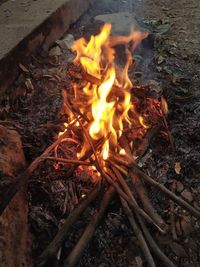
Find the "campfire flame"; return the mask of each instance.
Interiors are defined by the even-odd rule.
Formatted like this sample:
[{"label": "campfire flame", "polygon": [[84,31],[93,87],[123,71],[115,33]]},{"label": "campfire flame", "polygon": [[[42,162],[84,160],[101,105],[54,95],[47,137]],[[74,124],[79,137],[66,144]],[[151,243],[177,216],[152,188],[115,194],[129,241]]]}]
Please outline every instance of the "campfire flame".
[{"label": "campfire flame", "polygon": [[[104,138],[105,141],[99,156],[105,160],[109,157],[110,148],[116,150],[118,141],[123,131],[125,125],[131,125],[132,118],[130,118],[129,112],[131,111],[136,114],[134,111],[134,106],[131,100],[131,95],[130,91],[133,86],[129,78],[128,73],[129,68],[132,63],[132,55],[130,49],[126,48],[126,54],[127,60],[124,68],[121,72],[117,74],[115,60],[115,51],[112,46],[119,44],[126,44],[132,42],[132,49],[134,49],[139,42],[147,36],[147,33],[133,32],[128,37],[110,37],[111,28],[111,24],[105,24],[99,34],[95,36],[91,36],[91,38],[88,42],[83,38],[76,41],[72,47],[72,51],[77,53],[74,63],[76,65],[81,65],[85,72],[101,81],[101,85],[96,85],[89,82],[86,85],[83,89],[84,94],[88,97],[88,103],[90,107],[89,116],[91,120],[88,131],[90,136],[93,140],[97,140]],[[79,155],[80,158],[85,153],[88,148],[88,143],[86,139]],[[145,128],[149,128],[145,124],[142,116],[138,116],[137,119],[139,124]],[[85,112],[84,107],[81,111]]]},{"label": "campfire flame", "polygon": [[[80,151],[77,155],[78,159],[84,158],[88,151],[93,150],[91,143],[98,144],[95,154],[102,166],[105,166],[105,161],[116,153],[121,156],[126,156],[126,150],[121,144],[121,140],[127,132],[131,133],[131,139],[128,140],[133,150],[135,139],[142,140],[148,130],[159,118],[164,116],[167,112],[167,103],[162,97],[160,101],[158,99],[145,97],[141,100],[134,95],[134,91],[135,85],[133,85],[129,76],[129,69],[133,62],[133,57],[132,53],[141,40],[147,37],[148,33],[133,32],[128,36],[111,36],[111,24],[105,24],[99,34],[91,37],[89,41],[83,38],[76,40],[72,46],[72,50],[76,55],[72,68],[79,69],[74,74],[84,79],[79,83],[75,82],[71,91],[67,93],[63,89],[64,107],[64,113],[68,115],[68,121],[64,124],[65,130],[73,124],[78,129],[82,128],[82,134],[79,133],[79,142],[82,142]],[[124,45],[124,57],[125,61],[123,68],[116,63],[119,56],[115,54],[117,45]],[[74,73],[71,73],[72,78]]]}]

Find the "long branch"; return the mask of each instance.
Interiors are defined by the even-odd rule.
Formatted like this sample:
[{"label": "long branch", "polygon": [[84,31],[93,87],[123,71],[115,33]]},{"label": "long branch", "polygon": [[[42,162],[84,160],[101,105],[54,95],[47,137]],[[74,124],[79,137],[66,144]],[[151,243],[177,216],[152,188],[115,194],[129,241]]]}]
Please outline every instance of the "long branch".
[{"label": "long branch", "polygon": [[[140,179],[138,179],[137,175],[134,174],[134,172],[130,172],[131,179],[133,184],[134,184],[136,191],[140,198],[144,207],[145,212],[150,216],[155,223],[154,224],[160,227],[158,228],[162,230],[164,232],[168,231],[167,230],[167,226],[161,217],[155,210],[148,197],[145,188]],[[132,161],[132,164],[135,164],[134,160],[132,158],[132,154],[125,136],[123,134],[121,138],[121,143],[122,145],[125,149],[129,161]],[[124,180],[120,173],[114,168],[115,173],[116,173],[118,178],[123,182],[124,186],[126,186],[130,194],[131,194],[131,192],[124,181]]]},{"label": "long branch", "polygon": [[[116,176],[124,190],[131,200],[131,201],[128,202],[129,205],[132,205],[132,202],[137,204],[136,206],[137,208],[134,207],[136,212],[144,217],[143,215],[144,211],[146,216],[148,214],[148,219],[151,218],[151,220],[150,222],[154,224],[158,229],[160,232],[165,233],[166,231],[165,223],[164,225],[161,221],[156,218],[155,220],[155,216],[152,216],[152,217],[147,213],[140,208],[137,203],[135,198],[132,193],[130,189],[126,183],[123,177],[119,171],[113,166],[112,167],[112,168]],[[140,212],[143,211],[142,213]]]},{"label": "long branch", "polygon": [[142,180],[138,178],[138,176],[133,173],[131,173],[131,179],[135,189],[143,205],[144,209],[157,224],[162,228],[164,232],[167,232],[168,227],[161,217],[155,210],[147,194],[147,192],[144,186],[145,186],[142,182]]}]

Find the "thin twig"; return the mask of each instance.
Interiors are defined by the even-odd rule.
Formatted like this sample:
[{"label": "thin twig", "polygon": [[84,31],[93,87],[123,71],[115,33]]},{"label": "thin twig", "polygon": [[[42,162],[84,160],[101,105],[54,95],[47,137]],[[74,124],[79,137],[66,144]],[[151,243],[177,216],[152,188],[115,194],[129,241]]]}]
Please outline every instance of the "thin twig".
[{"label": "thin twig", "polygon": [[[175,206],[174,208],[175,203],[171,200],[170,201],[170,217],[171,225],[171,229],[173,240],[177,240],[178,239],[176,231],[175,218],[174,210]],[[175,190],[175,182],[173,179],[172,186],[172,191],[174,194]]]},{"label": "thin twig", "polygon": [[[139,196],[143,204],[144,208],[144,209],[149,216],[151,217],[154,222],[154,224],[159,228],[157,229],[162,229],[163,233],[167,231],[167,226],[164,222],[162,218],[156,212],[150,201],[148,197],[145,189],[144,186],[140,180],[137,176],[135,176],[134,172],[130,172],[130,175],[132,179],[132,181]],[[131,165],[135,164],[134,160],[132,158],[132,154],[125,136],[122,136],[121,139],[121,143],[126,149],[125,148],[126,153],[129,158],[129,162],[128,160],[126,161],[128,166]],[[125,180],[123,178],[120,174],[115,168],[114,170],[117,176],[121,181],[121,182]],[[125,184],[125,182],[123,182],[124,186],[128,187]],[[129,192],[130,193],[131,193],[130,189]],[[131,162],[132,160],[132,164]]]},{"label": "thin twig", "polygon": [[[131,202],[130,201],[128,202],[129,206],[132,201],[136,207],[134,207],[137,212],[141,215],[148,221],[150,219],[149,223],[150,222],[156,226],[158,230],[162,233],[165,233],[166,229],[165,224],[163,227],[163,225],[160,221],[158,222],[153,218],[149,216],[146,212],[139,207],[136,201],[136,200],[127,184],[124,179],[120,172],[113,166],[112,167],[112,168],[117,178],[122,186],[124,190],[131,200]],[[147,218],[144,217],[146,217],[147,214]]]},{"label": "thin twig", "polygon": [[[150,223],[155,225],[162,233],[164,231],[157,225],[155,223],[152,219],[144,210],[140,208],[135,199],[131,193],[130,189],[129,192],[129,194],[127,194],[128,190],[127,192],[122,190],[119,185],[115,180],[115,178],[111,179],[108,174],[103,171],[102,169],[98,169],[98,166],[96,166],[97,170],[99,171],[101,175],[109,184],[113,186],[119,195],[121,197],[127,201],[131,207],[135,209],[142,217]],[[128,189],[128,187],[125,182],[124,186],[126,185]]]},{"label": "thin twig", "polygon": [[84,232],[76,245],[65,261],[64,263],[64,267],[75,267],[78,262],[88,244],[92,238],[92,237],[102,218],[106,210],[114,195],[115,190],[114,189],[114,188],[110,186],[110,187],[104,195],[104,196],[101,203],[99,211],[96,212],[92,217],[90,222],[86,228]]},{"label": "thin twig", "polygon": [[[83,161],[84,161],[90,158],[93,154],[93,150],[91,148],[78,160]],[[66,176],[68,177],[72,175],[78,166],[79,165],[74,165],[74,167],[73,165],[67,173]],[[103,141],[105,140],[101,139],[99,140],[95,143],[94,144],[94,148],[96,149],[105,142]]]},{"label": "thin twig", "polygon": [[[111,179],[104,171],[101,167],[95,150],[94,146],[90,137],[87,131],[80,120],[79,121],[79,122],[83,130],[88,141],[90,145],[92,150],[95,157],[96,167],[98,171],[99,171],[101,175],[108,183],[114,187],[118,194],[131,204],[146,220],[152,223],[153,223],[152,219],[141,209],[139,207],[137,203],[134,198],[130,199],[121,189],[118,184]],[[75,116],[77,115],[75,114],[74,114]]]},{"label": "thin twig", "polygon": [[86,166],[95,165],[91,162],[89,162],[77,160],[73,160],[61,158],[55,157],[44,157],[43,159],[47,160],[56,161],[64,163],[67,163],[77,165],[88,165]]},{"label": "thin twig", "polygon": [[71,227],[84,211],[92,201],[94,201],[98,194],[100,190],[100,187],[96,187],[88,196],[85,200],[84,200],[70,213],[61,229],[58,232],[51,243],[48,246],[39,257],[37,262],[39,267],[43,266],[49,259],[54,259],[52,258],[56,257],[57,253],[65,239]]}]

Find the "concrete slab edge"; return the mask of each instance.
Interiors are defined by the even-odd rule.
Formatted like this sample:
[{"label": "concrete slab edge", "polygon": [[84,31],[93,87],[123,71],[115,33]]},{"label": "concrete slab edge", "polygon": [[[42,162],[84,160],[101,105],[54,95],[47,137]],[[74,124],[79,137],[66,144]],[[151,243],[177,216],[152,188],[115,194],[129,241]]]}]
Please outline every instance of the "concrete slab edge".
[{"label": "concrete slab edge", "polygon": [[27,62],[31,54],[40,48],[47,50],[51,44],[52,44],[62,36],[66,32],[70,25],[77,21],[80,16],[85,12],[93,1],[94,0],[70,0],[61,6],[53,13],[41,24],[39,25],[27,36],[15,47],[0,60],[0,98],[5,94],[8,87],[13,83],[17,76],[19,72],[19,63]]}]

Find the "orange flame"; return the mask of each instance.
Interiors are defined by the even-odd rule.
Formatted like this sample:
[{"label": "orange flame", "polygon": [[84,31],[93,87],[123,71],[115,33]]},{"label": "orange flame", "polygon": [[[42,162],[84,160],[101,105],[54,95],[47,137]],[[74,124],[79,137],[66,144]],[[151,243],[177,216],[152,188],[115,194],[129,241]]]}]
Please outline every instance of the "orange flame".
[{"label": "orange flame", "polygon": [[[83,88],[83,93],[89,98],[88,103],[90,106],[91,111],[90,112],[91,122],[89,125],[89,134],[93,140],[98,140],[103,137],[105,142],[100,153],[101,158],[105,160],[109,158],[109,152],[112,147],[116,148],[118,140],[121,135],[125,125],[131,125],[131,119],[129,113],[130,109],[134,108],[131,102],[131,95],[130,91],[132,87],[132,84],[128,76],[128,72],[129,68],[132,63],[132,52],[127,47],[126,50],[127,62],[124,69],[120,74],[116,73],[115,58],[115,51],[112,47],[118,44],[124,44],[126,45],[131,42],[133,50],[139,42],[147,36],[147,33],[133,32],[128,36],[110,37],[111,28],[111,24],[105,24],[103,27],[101,32],[96,36],[91,36],[89,43],[83,38],[76,41],[72,47],[72,51],[77,53],[74,64],[80,64],[85,72],[101,80],[101,85],[96,85],[89,83]],[[142,116],[138,116],[136,120],[145,128],[149,128],[145,124]],[[88,145],[85,140],[83,148],[79,155],[82,156],[87,149]]]}]

